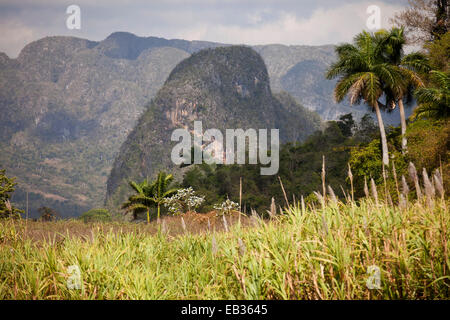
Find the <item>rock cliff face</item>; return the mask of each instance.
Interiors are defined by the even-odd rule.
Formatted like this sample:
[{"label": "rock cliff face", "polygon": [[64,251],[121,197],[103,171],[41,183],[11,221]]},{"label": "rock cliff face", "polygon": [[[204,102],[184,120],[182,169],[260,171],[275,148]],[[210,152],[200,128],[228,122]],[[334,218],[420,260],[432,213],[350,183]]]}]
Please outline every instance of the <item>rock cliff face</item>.
[{"label": "rock cliff face", "polygon": [[285,93],[276,97],[272,95],[268,73],[264,62],[258,53],[249,47],[239,46],[231,46],[203,50],[180,62],[171,73],[163,86],[149,105],[147,110],[122,146],[108,180],[107,195],[107,202],[112,208],[117,207],[129,193],[128,180],[141,180],[147,177],[154,177],[158,170],[164,169],[180,174],[181,170],[171,162],[171,150],[176,143],[171,141],[171,133],[178,128],[184,128],[191,131],[194,127],[193,122],[201,119],[204,131],[211,128],[219,129],[225,136],[225,129],[279,129],[281,141],[298,141],[305,138],[320,126],[320,118],[316,115],[297,104],[294,99]]}]

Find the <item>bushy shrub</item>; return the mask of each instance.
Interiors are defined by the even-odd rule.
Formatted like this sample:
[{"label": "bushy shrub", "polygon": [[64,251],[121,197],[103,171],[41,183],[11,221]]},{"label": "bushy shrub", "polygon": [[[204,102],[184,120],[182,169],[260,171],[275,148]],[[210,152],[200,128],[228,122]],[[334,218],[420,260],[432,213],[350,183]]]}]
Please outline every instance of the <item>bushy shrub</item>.
[{"label": "bushy shrub", "polygon": [[107,209],[99,208],[95,208],[97,209],[92,209],[82,214],[79,218],[85,222],[104,222],[111,221],[112,219],[111,215]]},{"label": "bushy shrub", "polygon": [[164,205],[168,210],[171,214],[175,215],[179,214],[183,212],[189,212],[194,210],[198,207],[204,202],[205,198],[203,197],[196,196],[195,192],[192,187],[183,189],[179,189],[176,194],[171,197],[164,199]]},{"label": "bushy shrub", "polygon": [[220,204],[218,204],[214,205],[214,209],[217,210],[219,215],[231,214],[231,212],[239,210],[239,204],[228,199],[226,200]]}]

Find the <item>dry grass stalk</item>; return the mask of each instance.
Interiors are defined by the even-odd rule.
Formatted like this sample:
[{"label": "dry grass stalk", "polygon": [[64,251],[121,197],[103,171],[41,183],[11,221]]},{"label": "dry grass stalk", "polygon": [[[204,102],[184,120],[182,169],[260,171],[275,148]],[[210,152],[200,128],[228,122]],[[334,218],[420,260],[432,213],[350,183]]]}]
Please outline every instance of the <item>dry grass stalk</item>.
[{"label": "dry grass stalk", "polygon": [[302,215],[304,215],[306,211],[304,199],[303,194],[301,197],[301,209]]},{"label": "dry grass stalk", "polygon": [[426,168],[423,168],[422,174],[423,176],[423,180],[426,198],[427,205],[430,207],[433,205],[433,201],[435,196],[435,189],[433,184],[430,180],[427,173]]},{"label": "dry grass stalk", "polygon": [[181,222],[182,228],[184,232],[187,232],[187,228],[184,220],[182,216],[181,218]]},{"label": "dry grass stalk", "polygon": [[325,179],[326,175],[325,162],[325,157],[323,154],[322,171],[321,175],[322,179],[322,191],[323,199],[322,204],[323,202],[323,207],[325,207],[326,195],[326,184]]},{"label": "dry grass stalk", "polygon": [[402,174],[402,193],[407,201],[408,199],[408,195],[410,191],[410,190],[406,181],[406,179]]},{"label": "dry grass stalk", "polygon": [[328,185],[328,190],[331,200],[333,203],[337,203],[337,198],[334,192],[334,191],[330,185]]},{"label": "dry grass stalk", "polygon": [[354,201],[354,192],[353,179],[353,175],[351,169],[350,164],[348,164],[348,176],[350,180],[351,188],[351,199],[353,203]]},{"label": "dry grass stalk", "polygon": [[364,191],[366,198],[369,198],[370,197],[369,192],[368,186],[367,183],[367,179],[365,176],[364,181]]},{"label": "dry grass stalk", "polygon": [[377,190],[376,185],[373,178],[371,178],[371,190],[372,196],[374,199],[377,206],[378,206],[378,194]]},{"label": "dry grass stalk", "polygon": [[211,242],[212,246],[212,252],[213,256],[217,255],[218,249],[218,247],[215,236],[213,233]]},{"label": "dry grass stalk", "polygon": [[430,180],[427,172],[425,168],[423,168],[423,177],[425,193],[427,197],[431,198],[431,199],[435,197],[435,189],[433,184]]},{"label": "dry grass stalk", "polygon": [[395,182],[396,186],[396,190],[398,198],[400,197],[400,194],[398,181],[397,177],[396,168],[394,163],[392,163],[392,169]]},{"label": "dry grass stalk", "polygon": [[391,206],[389,207],[393,207],[393,202],[390,194],[388,192],[387,197],[388,204]]},{"label": "dry grass stalk", "polygon": [[410,161],[408,168],[409,173],[411,180],[413,180],[415,185],[417,197],[420,200],[422,198],[422,194],[417,173],[417,171],[413,163],[411,162]]},{"label": "dry grass stalk", "polygon": [[353,202],[348,194],[347,196],[347,194],[341,184],[340,187],[344,196],[344,197],[346,201],[346,203]]},{"label": "dry grass stalk", "polygon": [[442,199],[444,199],[445,191],[443,186],[443,182],[441,174],[439,169],[436,169],[434,176],[434,182],[435,188],[437,192]]},{"label": "dry grass stalk", "polygon": [[274,218],[274,217],[276,214],[276,206],[274,197],[272,197],[271,202],[270,210],[268,211],[267,211],[270,217],[270,218]]},{"label": "dry grass stalk", "polygon": [[279,175],[278,177],[282,190],[286,203],[286,206],[289,207],[289,204],[286,192],[285,191],[284,186],[280,177]]},{"label": "dry grass stalk", "polygon": [[246,247],[244,243],[241,238],[238,238],[239,252],[240,256],[244,256],[246,251]]},{"label": "dry grass stalk", "polygon": [[225,231],[227,232],[229,231],[228,226],[228,225],[225,215],[222,215],[222,218]]},{"label": "dry grass stalk", "polygon": [[328,236],[328,227],[325,217],[325,216],[322,212],[322,223],[323,231],[326,237],[327,234]]},{"label": "dry grass stalk", "polygon": [[399,199],[399,205],[400,209],[404,210],[407,209],[407,202],[404,195],[402,194],[400,194]]},{"label": "dry grass stalk", "polygon": [[318,192],[314,191],[313,193],[315,194],[318,199],[322,204],[322,207],[324,207],[324,203],[325,199],[324,198],[321,194],[322,193]]},{"label": "dry grass stalk", "polygon": [[254,225],[257,226],[259,222],[260,218],[257,212],[253,209],[251,209],[251,219]]},{"label": "dry grass stalk", "polygon": [[239,209],[241,212],[242,208],[242,177],[240,177],[240,187],[239,191],[240,189],[239,196]]}]

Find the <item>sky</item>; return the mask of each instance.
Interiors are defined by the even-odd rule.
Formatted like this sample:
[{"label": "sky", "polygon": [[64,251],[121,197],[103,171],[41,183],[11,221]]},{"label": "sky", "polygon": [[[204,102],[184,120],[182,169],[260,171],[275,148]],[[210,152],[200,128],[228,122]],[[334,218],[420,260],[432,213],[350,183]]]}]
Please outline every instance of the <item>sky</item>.
[{"label": "sky", "polygon": [[[366,23],[370,15],[367,11],[368,6],[375,5],[380,8],[381,28],[390,28],[390,18],[407,6],[407,0],[380,0],[376,1],[356,0],[187,0],[73,0],[69,1],[59,0],[0,0],[0,51],[13,58],[17,57],[21,50],[26,44],[47,36],[65,35],[78,37],[99,41],[116,31],[126,31],[141,36],[153,36],[171,39],[202,40],[233,44],[246,44],[251,45],[262,44],[313,45],[334,44],[351,41],[354,35],[367,27]],[[66,22],[70,15],[66,13],[67,6],[74,4],[80,7],[80,29],[67,29]]]}]

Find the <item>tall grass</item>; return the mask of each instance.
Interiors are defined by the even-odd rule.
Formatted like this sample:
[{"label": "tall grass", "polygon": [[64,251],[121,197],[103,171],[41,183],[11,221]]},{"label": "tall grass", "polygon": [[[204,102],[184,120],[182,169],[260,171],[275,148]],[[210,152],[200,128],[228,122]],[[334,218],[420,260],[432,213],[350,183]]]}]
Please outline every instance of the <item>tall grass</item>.
[{"label": "tall grass", "polygon": [[[75,236],[67,233],[62,239],[45,239],[36,243],[24,236],[24,229],[16,222],[6,221],[0,222],[0,299],[448,299],[450,291],[448,236],[450,217],[448,213],[448,201],[441,198],[431,201],[416,201],[400,208],[367,198],[358,203],[331,201],[319,208],[306,207],[303,203],[293,205],[269,221],[252,216],[253,226],[244,228],[239,223],[229,226],[229,232],[207,232],[196,234],[186,233],[176,236],[161,232],[152,236],[131,231],[95,229],[90,236]],[[67,289],[68,270],[69,265],[78,265],[81,271],[82,289]],[[373,264],[381,269],[381,289],[367,289],[368,269]]]}]

